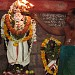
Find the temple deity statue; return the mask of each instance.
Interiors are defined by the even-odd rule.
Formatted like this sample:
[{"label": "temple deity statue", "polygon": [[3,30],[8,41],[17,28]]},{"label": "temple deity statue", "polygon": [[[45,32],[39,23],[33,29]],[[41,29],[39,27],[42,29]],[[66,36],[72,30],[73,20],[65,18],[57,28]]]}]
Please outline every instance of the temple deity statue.
[{"label": "temple deity statue", "polygon": [[23,2],[19,1],[20,3],[20,5],[18,5],[18,1],[15,1],[10,7],[10,8],[7,14],[4,14],[1,20],[1,34],[2,38],[4,38],[7,50],[8,65],[7,70],[13,71],[14,70],[14,66],[18,67],[22,66],[21,69],[22,67],[22,71],[24,71],[28,69],[28,66],[30,62],[30,55],[33,41],[37,39],[36,38],[35,35],[36,37],[35,30],[36,30],[35,27],[36,23],[30,16],[25,14],[25,13],[29,13],[25,6],[25,4]]}]

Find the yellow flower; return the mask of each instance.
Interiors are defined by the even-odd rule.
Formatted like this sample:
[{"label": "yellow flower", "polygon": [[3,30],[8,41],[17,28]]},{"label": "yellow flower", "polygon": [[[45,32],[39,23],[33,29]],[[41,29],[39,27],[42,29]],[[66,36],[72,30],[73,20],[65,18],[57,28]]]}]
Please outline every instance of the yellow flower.
[{"label": "yellow flower", "polygon": [[47,62],[45,62],[44,64],[45,68],[47,66]]},{"label": "yellow flower", "polygon": [[43,63],[46,63],[46,60],[43,60]]},{"label": "yellow flower", "polygon": [[56,73],[52,74],[55,75],[56,75]]},{"label": "yellow flower", "polygon": [[45,47],[47,45],[44,43],[42,43],[41,47]]},{"label": "yellow flower", "polygon": [[61,42],[58,42],[58,46],[62,45],[61,44]]},{"label": "yellow flower", "polygon": [[45,70],[48,70],[48,66],[45,66]]},{"label": "yellow flower", "polygon": [[47,43],[48,41],[48,39],[45,39],[44,43]]},{"label": "yellow flower", "polygon": [[28,72],[30,71],[26,70],[26,74],[30,73]]},{"label": "yellow flower", "polygon": [[16,42],[12,45],[14,46],[18,46],[18,43]]},{"label": "yellow flower", "polygon": [[12,38],[8,36],[8,39],[12,41]]}]

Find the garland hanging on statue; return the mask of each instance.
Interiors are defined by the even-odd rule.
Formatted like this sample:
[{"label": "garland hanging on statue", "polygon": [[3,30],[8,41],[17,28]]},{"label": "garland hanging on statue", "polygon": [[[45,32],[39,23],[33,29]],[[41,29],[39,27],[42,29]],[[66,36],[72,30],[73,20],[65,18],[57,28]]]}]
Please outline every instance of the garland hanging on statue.
[{"label": "garland hanging on statue", "polygon": [[29,40],[32,36],[32,25],[30,25],[29,31],[30,30],[29,34],[26,38],[26,36],[18,40],[14,39],[11,35],[9,35],[7,31],[8,31],[7,27],[8,26],[4,25],[4,33],[7,38],[12,41],[14,41],[14,46],[17,46],[19,42],[23,42]]},{"label": "garland hanging on statue", "polygon": [[27,32],[28,29],[31,22],[31,17],[27,16],[26,17],[26,23],[23,29],[21,30],[15,30],[10,23],[10,19],[11,20],[9,15],[7,15],[9,14],[5,15],[5,22],[8,29],[8,31],[9,29],[11,33],[15,35],[21,35]]}]

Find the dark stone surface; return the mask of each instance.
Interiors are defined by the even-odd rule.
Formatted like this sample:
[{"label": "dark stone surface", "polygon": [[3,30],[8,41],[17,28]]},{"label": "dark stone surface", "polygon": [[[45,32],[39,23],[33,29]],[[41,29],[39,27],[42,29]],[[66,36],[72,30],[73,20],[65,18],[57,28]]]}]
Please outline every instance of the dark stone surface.
[{"label": "dark stone surface", "polygon": [[2,74],[2,72],[6,70],[7,66],[7,57],[6,52],[4,48],[4,42],[3,44],[4,41],[2,39],[2,43],[0,45],[0,74]]}]

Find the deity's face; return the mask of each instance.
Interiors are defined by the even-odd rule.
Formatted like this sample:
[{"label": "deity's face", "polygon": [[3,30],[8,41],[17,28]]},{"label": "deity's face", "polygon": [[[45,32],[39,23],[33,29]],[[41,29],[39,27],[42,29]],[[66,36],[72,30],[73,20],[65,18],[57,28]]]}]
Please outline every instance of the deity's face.
[{"label": "deity's face", "polygon": [[24,17],[20,12],[16,12],[14,15],[15,24],[14,28],[17,30],[20,30],[24,28]]},{"label": "deity's face", "polygon": [[14,14],[14,20],[17,21],[21,21],[23,19],[23,15],[19,12],[18,12]]}]

